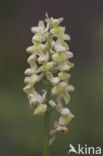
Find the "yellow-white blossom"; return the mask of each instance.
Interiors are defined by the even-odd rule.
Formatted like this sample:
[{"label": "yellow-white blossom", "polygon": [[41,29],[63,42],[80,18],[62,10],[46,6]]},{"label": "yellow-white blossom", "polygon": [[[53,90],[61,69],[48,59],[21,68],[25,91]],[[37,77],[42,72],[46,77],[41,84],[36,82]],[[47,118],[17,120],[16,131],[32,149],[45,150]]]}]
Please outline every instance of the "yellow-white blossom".
[{"label": "yellow-white blossom", "polygon": [[[70,47],[66,41],[70,41],[70,36],[67,34],[65,34],[65,27],[60,26],[60,24],[63,20],[63,18],[56,19],[52,18],[54,17],[48,18],[48,15],[44,23],[44,21],[39,21],[38,26],[35,26],[31,28],[31,30],[33,34],[32,41],[33,45],[32,45],[25,50],[30,54],[30,55],[27,61],[30,67],[26,69],[24,73],[25,73],[26,77],[25,77],[24,81],[26,85],[24,88],[24,92],[26,93],[29,100],[30,106],[34,106],[34,115],[45,115],[46,111],[55,110],[59,112],[60,116],[55,127],[55,129],[53,132],[57,133],[58,131],[62,131],[67,132],[67,128],[66,126],[71,120],[74,116],[73,115],[68,108],[64,108],[64,104],[69,104],[70,100],[70,94],[73,90],[74,92],[74,87],[71,85],[69,83],[71,75],[67,72],[72,68],[73,68],[74,64],[69,61],[73,57],[73,53],[69,51]],[[43,87],[44,85],[45,90],[39,91],[38,86],[41,83]],[[48,82],[51,89],[49,88],[49,100],[48,97]],[[41,94],[42,91],[42,96]]]},{"label": "yellow-white blossom", "polygon": [[38,105],[42,105],[40,104],[44,103],[46,96],[47,92],[45,91],[43,91],[43,95],[40,95],[37,91],[33,90],[32,93],[28,94],[28,98],[30,101],[30,106]]},{"label": "yellow-white blossom", "polygon": [[47,109],[47,105],[45,104],[41,104],[39,105],[38,105],[34,112],[34,115],[40,115],[45,113]]},{"label": "yellow-white blossom", "polygon": [[59,119],[59,124],[64,126],[68,124],[74,116],[70,111],[69,109],[65,108],[63,108],[61,112],[61,115]]}]

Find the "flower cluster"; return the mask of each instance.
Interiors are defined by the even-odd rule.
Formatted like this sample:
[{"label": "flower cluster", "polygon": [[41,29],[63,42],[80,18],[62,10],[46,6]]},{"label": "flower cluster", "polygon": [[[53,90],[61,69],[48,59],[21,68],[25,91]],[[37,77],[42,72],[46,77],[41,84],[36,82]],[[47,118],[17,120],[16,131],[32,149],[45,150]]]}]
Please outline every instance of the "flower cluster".
[{"label": "flower cluster", "polygon": [[[68,84],[71,76],[68,72],[75,65],[68,60],[73,57],[73,53],[69,51],[69,46],[66,41],[70,41],[70,36],[66,34],[65,33],[65,27],[63,27],[59,25],[63,20],[63,18],[56,19],[52,18],[48,18],[47,14],[46,17],[45,22],[40,20],[37,27],[32,27],[31,30],[34,35],[32,39],[32,41],[33,45],[27,48],[27,52],[31,54],[27,61],[30,66],[29,68],[25,70],[25,75],[27,75],[24,81],[26,84],[25,88],[24,86],[24,91],[27,95],[30,103],[30,106],[35,108],[34,113],[36,115],[45,115],[46,111],[50,111],[54,109],[58,111],[60,114],[60,116],[58,120],[55,125],[54,124],[55,129],[51,131],[51,135],[53,135],[62,130],[62,131],[67,132],[67,130],[66,126],[71,120],[74,116],[73,115],[68,108],[65,107],[65,104],[69,104],[70,100],[70,92],[74,91],[74,87],[72,85]],[[37,91],[35,86],[39,84],[41,82],[45,85],[45,89],[42,90],[42,94],[41,94]]]}]

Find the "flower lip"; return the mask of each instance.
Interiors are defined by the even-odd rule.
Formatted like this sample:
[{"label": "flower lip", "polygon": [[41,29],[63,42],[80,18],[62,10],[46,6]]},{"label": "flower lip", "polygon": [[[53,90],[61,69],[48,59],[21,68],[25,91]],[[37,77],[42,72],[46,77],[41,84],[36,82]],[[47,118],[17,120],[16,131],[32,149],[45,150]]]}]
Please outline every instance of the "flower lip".
[{"label": "flower lip", "polygon": [[47,105],[45,104],[40,104],[40,106],[39,104],[34,112],[34,115],[41,115],[45,113],[47,109]]}]

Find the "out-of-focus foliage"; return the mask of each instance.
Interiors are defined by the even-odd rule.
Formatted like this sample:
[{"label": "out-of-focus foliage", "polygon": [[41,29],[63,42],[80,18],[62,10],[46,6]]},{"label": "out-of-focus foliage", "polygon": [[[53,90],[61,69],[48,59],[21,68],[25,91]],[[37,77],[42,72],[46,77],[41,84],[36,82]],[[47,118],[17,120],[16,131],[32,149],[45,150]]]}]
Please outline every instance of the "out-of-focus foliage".
[{"label": "out-of-focus foliage", "polygon": [[[70,143],[74,145],[81,143],[82,145],[86,144],[96,146],[103,146],[103,128],[102,124],[103,114],[103,68],[103,21],[103,1],[96,1],[90,0],[85,1],[79,0],[77,2],[74,0],[62,1],[56,0],[48,1],[46,0],[45,2],[40,0],[34,2],[33,0],[29,1],[22,1],[22,3],[15,0],[9,0],[11,1],[4,0],[0,1],[1,18],[0,22],[1,26],[0,31],[0,44],[1,42],[0,51],[0,119],[0,156],[38,156],[42,154],[43,132],[43,120],[39,117],[34,117],[32,110],[29,109],[28,102],[25,95],[22,90],[24,85],[23,80],[24,76],[23,73],[26,66],[27,68],[26,59],[27,55],[25,51],[26,47],[30,44],[30,40],[32,35],[29,30],[30,27],[35,24],[36,25],[38,20],[42,19],[44,16],[47,10],[50,16],[59,17],[63,16],[65,20],[65,25],[72,38],[71,48],[74,53],[74,58],[75,66],[71,73],[72,73],[72,82],[77,90],[72,95],[70,105],[70,109],[76,116],[70,124],[69,127],[69,132],[67,136],[61,133],[59,134],[55,143],[51,148],[51,155],[67,156],[68,149]],[[52,118],[56,115],[53,113]]]}]

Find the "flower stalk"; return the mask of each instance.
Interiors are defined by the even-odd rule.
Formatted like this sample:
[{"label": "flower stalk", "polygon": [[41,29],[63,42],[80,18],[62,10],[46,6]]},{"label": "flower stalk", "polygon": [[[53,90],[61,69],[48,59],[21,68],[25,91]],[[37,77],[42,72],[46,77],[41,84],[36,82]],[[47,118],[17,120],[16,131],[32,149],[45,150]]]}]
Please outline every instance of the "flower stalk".
[{"label": "flower stalk", "polygon": [[50,113],[48,110],[45,114],[44,119],[44,143],[43,152],[43,156],[49,156],[49,137],[50,123]]},{"label": "flower stalk", "polygon": [[[71,120],[74,116],[66,106],[67,105],[69,104],[70,100],[70,94],[73,90],[74,92],[74,87],[70,84],[69,83],[71,75],[69,73],[70,69],[73,68],[74,64],[69,61],[73,57],[73,53],[69,51],[69,46],[67,42],[68,41],[70,40],[70,36],[66,34],[65,33],[65,27],[60,26],[60,24],[63,20],[63,18],[56,19],[52,18],[49,18],[47,14],[46,13],[46,17],[45,22],[40,20],[37,27],[32,27],[31,30],[34,35],[32,39],[32,41],[33,45],[27,48],[27,51],[30,55],[27,61],[30,66],[29,68],[24,71],[26,72],[24,72],[26,76],[24,80],[24,81],[26,85],[23,90],[26,93],[29,100],[30,105],[34,110],[34,115],[40,115],[43,117],[44,121],[44,143],[43,156],[49,156],[49,144],[52,144],[58,133],[62,131],[62,132],[67,133],[68,131],[67,125]],[[50,120],[51,110],[53,110],[59,112],[60,116],[54,123],[54,128],[50,132]],[[38,92],[38,84],[41,83],[43,84],[42,94],[40,90]]]}]

